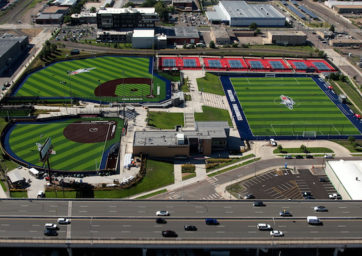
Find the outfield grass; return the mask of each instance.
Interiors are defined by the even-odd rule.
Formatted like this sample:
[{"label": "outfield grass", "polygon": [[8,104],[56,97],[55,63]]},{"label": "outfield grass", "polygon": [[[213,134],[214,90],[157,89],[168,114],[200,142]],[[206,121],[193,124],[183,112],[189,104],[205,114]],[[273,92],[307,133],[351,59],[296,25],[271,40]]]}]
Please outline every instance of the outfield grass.
[{"label": "outfield grass", "polygon": [[[10,160],[3,159],[3,157],[0,157],[0,163],[3,168],[7,171],[9,171],[15,169],[18,165],[18,164]],[[0,132],[2,132],[2,131],[7,124],[7,123],[4,118],[0,118]]]},{"label": "outfield grass", "polygon": [[10,191],[10,197],[13,198],[28,198],[27,191]]},{"label": "outfield grass", "polygon": [[186,175],[182,176],[182,179],[183,181],[186,180],[196,177],[196,173],[189,173]]},{"label": "outfield grass", "polygon": [[[279,149],[274,149],[273,152],[274,154],[285,153],[303,153],[301,154],[307,153],[302,150],[303,149],[297,148],[284,148],[280,151]],[[334,153],[334,151],[328,148],[320,147],[308,147],[307,149],[308,153]]]},{"label": "outfield grass", "polygon": [[123,120],[117,119],[117,127],[114,138],[106,142],[90,143],[79,143],[69,140],[62,134],[65,127],[74,122],[79,121],[104,120],[114,120],[112,119],[102,119],[98,118],[94,119],[72,119],[48,123],[16,123],[10,133],[9,142],[11,150],[21,159],[25,161],[38,166],[43,166],[39,159],[39,154],[36,143],[44,143],[47,137],[51,137],[53,147],[57,154],[50,156],[50,161],[52,169],[70,171],[79,171],[94,170],[99,167],[104,150],[113,144],[119,141],[120,136],[123,126]]},{"label": "outfield grass", "polygon": [[123,198],[132,196],[136,194],[142,193],[166,186],[174,183],[173,164],[165,162],[158,161],[152,160],[147,160],[147,168],[145,177],[138,183],[130,188],[129,189],[104,191],[94,191],[95,198]]},{"label": "outfield grass", "polygon": [[183,113],[179,113],[159,112],[149,111],[148,114],[148,125],[158,128],[163,129],[173,129],[178,125],[184,126],[184,117]]},{"label": "outfield grass", "polygon": [[115,92],[116,95],[122,97],[122,96],[133,97],[140,97],[148,95],[150,95],[150,85],[146,84],[121,84],[117,86]]},{"label": "outfield grass", "polygon": [[[319,135],[347,135],[360,134],[357,129],[325,94],[311,78],[282,77],[275,78],[255,77],[230,78],[247,119],[250,129],[255,136],[296,135],[302,136],[305,131],[312,131]],[[285,105],[281,103],[281,95],[290,97],[295,103],[292,110]]]},{"label": "outfield grass", "polygon": [[[334,142],[340,144],[340,145],[345,147],[346,148],[351,152],[353,153],[357,153],[362,152],[362,148],[360,151],[360,149],[356,149],[350,142],[351,141],[345,140],[331,140]],[[355,141],[357,146],[362,147],[362,140],[357,140]]]},{"label": "outfield grass", "polygon": [[206,73],[205,77],[197,79],[198,89],[200,92],[204,92],[211,93],[219,95],[225,95],[221,82],[218,76],[214,75],[210,73]]},{"label": "outfield grass", "polygon": [[[31,96],[48,97],[52,98],[57,97],[78,97],[91,100],[117,101],[124,100],[129,100],[129,90],[119,91],[118,97],[96,97],[94,91],[100,84],[112,80],[122,78],[152,78],[152,74],[149,71],[149,58],[127,57],[96,57],[91,58],[58,62],[45,68],[31,74],[23,83],[15,94],[15,96]],[[166,83],[157,77],[153,77],[155,88],[160,87],[160,95],[155,94],[153,98],[144,98],[145,101],[158,101],[163,100],[166,96]],[[72,75],[68,72],[89,68],[88,72],[83,72]],[[140,93],[143,90],[139,89]]]},{"label": "outfield grass", "polygon": [[233,125],[228,111],[223,109],[215,108],[207,106],[202,106],[203,112],[201,113],[194,113],[195,119],[195,121],[224,121],[228,122],[229,126],[232,127]]}]

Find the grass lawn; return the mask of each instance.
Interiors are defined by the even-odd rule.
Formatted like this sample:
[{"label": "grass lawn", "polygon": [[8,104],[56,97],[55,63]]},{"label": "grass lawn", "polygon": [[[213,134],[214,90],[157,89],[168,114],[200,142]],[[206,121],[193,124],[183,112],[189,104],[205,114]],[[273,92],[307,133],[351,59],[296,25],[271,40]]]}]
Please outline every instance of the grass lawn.
[{"label": "grass lawn", "polygon": [[183,113],[179,113],[159,112],[149,111],[148,114],[148,125],[151,126],[162,129],[173,129],[178,125],[184,126],[184,117]]},{"label": "grass lawn", "polygon": [[[318,147],[307,147],[308,153],[334,153],[334,151],[328,148]],[[275,154],[286,153],[300,153],[304,154],[305,152],[299,148],[284,148],[280,151],[277,149],[273,150],[274,155]]]},{"label": "grass lawn", "polygon": [[47,191],[45,192],[46,198],[76,198],[76,191],[62,191],[60,190],[56,192],[54,191]]},{"label": "grass lawn", "polygon": [[362,108],[362,98],[353,86],[347,82],[337,81],[330,81],[331,83],[334,87],[333,88],[337,94],[345,94],[335,85],[337,84],[340,86],[347,95],[347,102],[351,103],[350,104],[349,107],[356,113],[362,114],[354,105],[353,106],[350,100],[351,100],[360,108]]},{"label": "grass lawn", "polygon": [[13,198],[28,198],[27,191],[10,191],[10,197]]},{"label": "grass lawn", "polygon": [[202,78],[198,78],[197,80],[198,88],[199,91],[204,92],[211,93],[219,95],[225,95],[221,82],[218,76],[214,75],[210,73],[206,73],[206,76]]},{"label": "grass lawn", "polygon": [[[252,133],[256,136],[297,135],[301,136],[307,131],[314,132],[318,135],[347,135],[360,134],[356,128],[327,96],[311,78],[307,77],[278,77],[274,78],[248,77],[230,78],[233,85]],[[294,103],[291,107],[287,107],[286,103],[291,101]],[[284,97],[284,105],[281,98]]]},{"label": "grass lawn", "polygon": [[253,154],[248,154],[250,155],[246,155],[239,158],[230,158],[229,161],[217,162],[218,159],[216,158],[211,158],[207,159],[207,163],[216,163],[218,164],[214,166],[210,165],[210,168],[207,168],[206,166],[206,171],[209,172],[232,164],[249,159],[256,156]]},{"label": "grass lawn", "polygon": [[[9,171],[16,168],[18,165],[18,164],[10,160],[2,159],[4,158],[0,157],[0,163],[3,168],[8,171]],[[4,118],[0,118],[0,132],[2,131],[7,124],[7,123]]]},{"label": "grass lawn", "polygon": [[361,147],[361,149],[358,149],[354,148],[354,146],[347,140],[332,140],[332,141],[341,145],[348,149],[350,152],[355,153],[362,152],[362,144],[362,140],[357,140],[355,141],[358,146]]},{"label": "grass lawn", "polygon": [[5,181],[0,180],[0,184],[4,192],[8,191],[7,190],[7,186],[5,185]]},{"label": "grass lawn", "polygon": [[101,191],[94,191],[95,198],[123,198],[135,195],[136,194],[142,193],[162,187],[169,185],[174,183],[174,179],[173,164],[165,162],[158,161],[152,160],[147,160],[147,168],[145,177],[137,184],[128,189],[119,190]]},{"label": "grass lawn", "polygon": [[163,71],[165,72],[158,72],[157,74],[162,77],[174,82],[176,82],[180,81],[180,73],[179,71],[175,72],[167,72]]},{"label": "grass lawn", "polygon": [[154,196],[157,195],[164,193],[168,192],[167,191],[167,189],[163,189],[152,193],[147,194],[143,196],[138,197],[135,199],[146,199]]},{"label": "grass lawn", "polygon": [[54,122],[44,123],[16,123],[12,129],[10,129],[9,142],[10,148],[20,159],[38,166],[43,166],[39,159],[39,154],[36,143],[44,143],[47,137],[51,137],[53,147],[56,152],[56,155],[51,155],[50,160],[52,166],[55,170],[74,171],[78,171],[95,170],[95,165],[99,166],[105,149],[118,142],[123,126],[122,120],[117,119],[118,124],[116,129],[114,138],[106,142],[88,143],[80,143],[70,140],[64,136],[63,132],[66,127],[70,124],[77,121],[108,120],[114,120],[105,118],[87,119],[84,118],[80,119],[71,119]]},{"label": "grass lawn", "polygon": [[[121,78],[153,78],[154,82],[155,88],[160,87],[160,94],[152,98],[146,97],[148,93],[144,91],[144,101],[160,101],[166,97],[166,82],[154,76],[149,72],[150,58],[134,57],[116,57],[106,56],[104,57],[98,57],[74,60],[61,61],[34,72],[30,74],[28,78],[20,85],[14,96],[35,96],[51,98],[77,97],[90,100],[99,100],[100,97],[95,96],[95,89],[101,84],[108,81]],[[123,100],[128,101],[140,101],[140,99],[132,99],[129,94],[129,90],[118,90],[116,96],[107,96],[101,97],[102,100],[110,102]],[[140,85],[139,92],[141,93],[142,84]],[[72,74],[73,71],[78,71]],[[147,89],[149,92],[149,85]],[[108,91],[108,95],[111,95]]]},{"label": "grass lawn", "polygon": [[232,170],[246,165],[257,161],[261,159],[262,158],[254,158],[256,159],[251,159],[240,164],[226,168],[222,170],[214,172],[210,174],[207,175],[210,177],[215,176],[226,172]]},{"label": "grass lawn", "polygon": [[182,176],[182,179],[183,181],[189,179],[196,177],[196,173],[189,173],[187,174]]},{"label": "grass lawn", "polygon": [[207,106],[202,106],[203,112],[201,113],[195,113],[195,121],[227,121],[230,127],[234,126],[233,125],[232,122],[230,118],[229,112],[227,110],[215,108]]}]

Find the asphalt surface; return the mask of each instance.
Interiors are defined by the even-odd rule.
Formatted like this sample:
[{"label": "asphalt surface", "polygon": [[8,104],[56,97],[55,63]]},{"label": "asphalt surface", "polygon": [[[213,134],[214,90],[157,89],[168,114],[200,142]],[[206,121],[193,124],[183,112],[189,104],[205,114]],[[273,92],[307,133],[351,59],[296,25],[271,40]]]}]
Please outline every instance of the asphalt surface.
[{"label": "asphalt surface", "polygon": [[[0,229],[0,239],[122,239],[163,239],[161,234],[162,230],[174,230],[178,235],[178,239],[204,239],[231,240],[270,239],[269,231],[257,231],[256,224],[261,223],[268,223],[275,229],[283,231],[288,239],[312,238],[317,239],[362,239],[362,210],[361,201],[265,201],[266,207],[252,207],[252,201],[116,201],[83,201],[27,200],[1,200]],[[70,216],[73,222],[69,225],[59,225],[58,236],[54,237],[47,237],[43,235],[45,223],[56,223],[57,217]],[[157,224],[155,214],[156,210],[168,210],[171,215],[166,218],[167,224]],[[320,226],[307,225],[306,216],[319,216],[324,223]],[[213,217],[218,219],[221,225],[213,226],[205,225],[204,217]],[[328,208],[328,212],[314,213],[313,206],[322,205]],[[294,215],[288,218],[280,217],[279,213],[283,208],[289,211]],[[184,225],[194,225],[199,229],[194,232],[184,230]]]}]

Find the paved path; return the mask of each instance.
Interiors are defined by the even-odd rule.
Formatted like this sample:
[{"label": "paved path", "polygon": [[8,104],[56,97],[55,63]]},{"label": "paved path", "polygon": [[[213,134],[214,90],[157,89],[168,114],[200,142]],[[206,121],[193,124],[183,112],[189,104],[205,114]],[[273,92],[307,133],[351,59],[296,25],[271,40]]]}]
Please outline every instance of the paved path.
[{"label": "paved path", "polygon": [[227,101],[226,96],[217,95],[215,94],[202,92],[202,97],[204,104],[204,105],[212,107],[217,108],[228,110],[229,110],[229,105]]},{"label": "paved path", "polygon": [[1,185],[0,188],[0,198],[8,198],[7,194],[5,192],[2,187]]},{"label": "paved path", "polygon": [[174,182],[175,184],[183,182],[182,181],[182,164],[179,163],[175,163],[174,166]]}]

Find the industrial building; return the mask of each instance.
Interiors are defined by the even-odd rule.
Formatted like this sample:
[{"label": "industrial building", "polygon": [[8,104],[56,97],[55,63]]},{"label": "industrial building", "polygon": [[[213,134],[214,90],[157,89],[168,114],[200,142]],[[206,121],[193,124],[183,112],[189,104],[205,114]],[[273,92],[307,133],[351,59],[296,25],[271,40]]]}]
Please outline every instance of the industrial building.
[{"label": "industrial building", "polygon": [[362,13],[362,1],[334,1],[329,0],[324,2],[326,6],[338,12],[339,13],[350,13],[357,14]]},{"label": "industrial building", "polygon": [[213,40],[215,44],[220,45],[230,44],[230,37],[225,27],[211,27],[210,36],[211,40]]},{"label": "industrial building", "polygon": [[99,31],[97,32],[97,36],[96,38],[97,42],[111,42],[126,43],[130,43],[132,38],[133,31],[132,30],[124,31],[112,31],[114,30],[108,31]]},{"label": "industrial building", "polygon": [[151,28],[155,27],[155,22],[159,20],[159,15],[155,12],[155,8],[134,8],[128,7],[130,8],[108,8],[102,9],[97,12],[97,27],[100,29],[109,29],[132,28]]},{"label": "industrial building", "polygon": [[82,12],[79,14],[72,14],[71,17],[71,23],[72,25],[89,24],[96,24],[97,22],[97,15],[96,13]]},{"label": "industrial building", "polygon": [[56,14],[45,14],[41,13],[35,18],[35,22],[38,24],[61,24],[63,20],[64,14],[60,13]]},{"label": "industrial building", "polygon": [[69,11],[69,7],[63,6],[50,6],[46,8],[40,13],[47,14],[64,14],[68,12]]},{"label": "industrial building", "polygon": [[52,5],[65,6],[71,7],[75,5],[76,4],[78,0],[56,0],[52,2]]},{"label": "industrial building", "polygon": [[134,133],[133,152],[134,155],[144,154],[153,157],[186,157],[192,154],[200,154],[209,155],[215,152],[228,150],[227,149],[229,133],[230,128],[227,122],[196,122],[195,126],[195,130],[191,131],[187,130],[187,131],[182,130],[178,131],[138,131]]},{"label": "industrial building", "polygon": [[24,56],[27,53],[28,49],[28,37],[26,36],[16,37],[12,37],[6,36],[8,37],[0,37],[0,75],[4,74],[8,72],[11,72],[13,68],[13,65],[18,61],[20,57]]},{"label": "industrial building", "polygon": [[155,33],[154,29],[135,29],[132,36],[132,48],[143,49],[148,49],[155,48]]},{"label": "industrial building", "polygon": [[192,11],[193,1],[194,0],[172,0],[172,4],[175,8],[189,10],[187,11]]},{"label": "industrial building", "polygon": [[175,28],[165,29],[162,32],[167,35],[167,40],[169,44],[179,44],[177,45],[184,44],[195,44],[200,42],[200,37],[198,29],[195,27],[173,27]]},{"label": "industrial building", "polygon": [[292,46],[300,45],[304,45],[306,44],[307,36],[304,32],[300,31],[268,31],[267,36],[267,43],[271,44],[282,45],[294,45]]},{"label": "industrial building", "polygon": [[352,39],[334,39],[329,41],[329,44],[334,47],[349,47],[360,48],[362,45],[362,40]]},{"label": "industrial building", "polygon": [[248,26],[253,23],[255,23],[259,26],[266,27],[280,27],[285,26],[286,17],[277,10],[270,4],[249,4],[244,1],[220,1],[218,5],[214,6],[214,11],[207,11],[206,15],[208,19],[211,23],[223,23],[228,24],[231,26]]},{"label": "industrial building", "polygon": [[345,200],[362,200],[362,160],[352,161],[338,160],[340,161],[326,161],[326,167],[325,171],[329,179],[334,186],[337,191],[342,197]]}]

